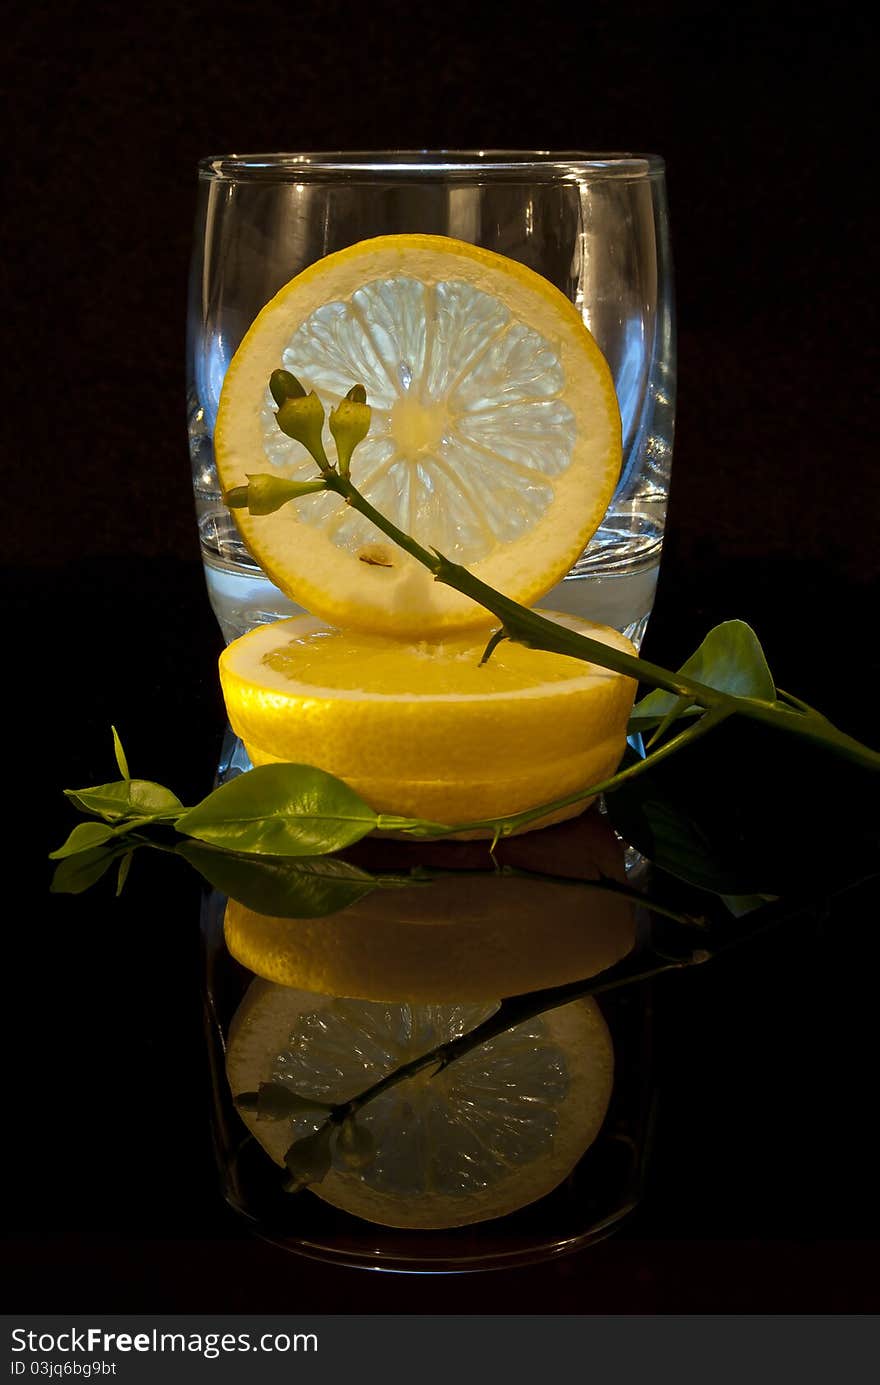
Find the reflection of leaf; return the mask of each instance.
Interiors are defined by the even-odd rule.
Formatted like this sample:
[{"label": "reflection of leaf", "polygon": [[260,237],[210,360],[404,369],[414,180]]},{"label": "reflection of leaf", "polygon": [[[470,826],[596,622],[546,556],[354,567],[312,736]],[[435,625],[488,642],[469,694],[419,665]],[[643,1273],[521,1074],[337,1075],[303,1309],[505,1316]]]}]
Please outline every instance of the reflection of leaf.
[{"label": "reflection of leaf", "polygon": [[377,815],[350,787],[330,774],[306,765],[274,764],[258,767],[220,786],[177,821],[179,832],[233,850],[272,856],[310,856],[338,850],[361,839],[376,826]]},{"label": "reflection of leaf", "polygon": [[222,850],[196,841],[188,841],[178,845],[176,851],[201,873],[212,886],[256,912],[276,917],[303,918],[319,917],[341,911],[371,892],[380,882],[359,867],[334,857],[316,857],[278,858],[250,856]]},{"label": "reflection of leaf", "polygon": [[95,814],[111,821],[130,816],[146,816],[160,813],[177,814],[184,810],[182,803],[170,790],[154,782],[136,779],[120,781],[78,790],[65,790],[66,796],[82,811]]},{"label": "reflection of leaf", "polygon": [[314,1182],[320,1182],[330,1170],[332,1159],[331,1141],[336,1129],[331,1123],[327,1122],[318,1131],[295,1142],[289,1147],[285,1155],[285,1163],[291,1177],[286,1185],[287,1191],[296,1192]]},{"label": "reflection of leaf", "polygon": [[[770,701],[776,699],[776,688],[760,643],[751,627],[739,620],[731,620],[714,627],[707,635],[699,647],[681,667],[680,672],[709,687],[736,695]],[[672,712],[677,715],[686,714],[687,702],[680,703],[676,695],[656,688],[635,706],[629,725],[629,733],[644,731],[658,725]],[[699,709],[691,708],[690,715]]]},{"label": "reflection of leaf", "polygon": [[55,870],[50,888],[52,893],[80,894],[102,878],[113,862],[129,853],[131,846],[115,842],[109,845],[99,846],[89,851],[83,851],[60,861]]},{"label": "reflection of leaf", "polygon": [[722,899],[731,914],[736,918],[744,917],[758,909],[763,907],[769,902],[775,901],[778,897],[773,895],[753,894],[743,894],[731,895],[723,894]]},{"label": "reflection of leaf", "polygon": [[750,894],[759,890],[760,883],[750,871],[748,860],[742,860],[724,837],[715,838],[708,828],[682,809],[678,803],[664,796],[659,786],[649,786],[642,780],[616,790],[607,800],[608,814],[613,825],[626,840],[658,867],[691,884],[715,893],[730,895]]},{"label": "reflection of leaf", "polygon": [[128,850],[124,856],[120,859],[117,877],[116,892],[116,898],[120,897],[124,888],[130,868],[133,852],[132,850]]},{"label": "reflection of leaf", "polygon": [[328,1104],[313,1098],[304,1097],[293,1091],[290,1087],[274,1082],[261,1083],[257,1092],[242,1093],[234,1098],[237,1108],[255,1111],[257,1119],[277,1120],[304,1113],[330,1109]]},{"label": "reflection of leaf", "polygon": [[835,761],[792,738],[779,737],[770,729],[732,719],[710,737],[609,793],[605,802],[613,826],[657,866],[697,886],[724,895],[783,895],[802,888],[806,862],[812,882],[850,877],[878,856],[878,817],[875,803],[864,791],[864,771],[843,761]]}]

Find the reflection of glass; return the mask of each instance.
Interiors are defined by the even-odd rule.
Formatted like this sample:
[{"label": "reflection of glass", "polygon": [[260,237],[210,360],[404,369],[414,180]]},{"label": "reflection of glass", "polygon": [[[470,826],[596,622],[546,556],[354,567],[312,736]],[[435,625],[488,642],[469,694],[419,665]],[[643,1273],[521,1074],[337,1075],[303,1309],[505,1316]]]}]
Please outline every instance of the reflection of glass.
[{"label": "reflection of glass", "polygon": [[543,602],[622,629],[639,642],[652,606],[662,542],[671,457],[675,381],[671,291],[663,162],[652,156],[481,152],[272,155],[207,159],[200,164],[199,203],[191,284],[189,328],[189,430],[198,520],[209,595],[227,641],[262,622],[293,613],[296,608],[268,581],[247,552],[220,497],[213,457],[213,429],[227,365],[257,313],[284,283],[320,257],[372,236],[408,232],[441,234],[469,241],[522,262],[552,282],[577,305],[611,367],[622,415],[624,459],[621,479],[602,526],[567,578]]},{"label": "reflection of glass", "polygon": [[[630,901],[580,884],[494,876],[479,845],[376,842],[358,849],[373,870],[405,869],[422,861],[439,879],[433,884],[376,893],[335,915],[309,920],[269,919],[213,893],[203,911],[209,1031],[215,1090],[215,1141],[227,1199],[269,1238],[304,1253],[352,1264],[429,1270],[488,1268],[530,1261],[599,1239],[633,1208],[639,1194],[650,1100],[649,1000],[644,987],[574,1000],[529,1017],[437,1070],[436,1063],[386,1087],[357,1111],[358,1157],[337,1144],[327,1176],[302,1193],[285,1192],[284,1155],[292,1143],[322,1129],[325,1111],[299,1108],[278,1116],[232,1100],[267,1084],[299,1098],[337,1104],[364,1092],[405,1064],[472,1029],[497,1011],[501,994],[582,980],[625,958],[636,946],[636,914]],[[509,863],[587,880],[598,873],[623,878],[623,850],[597,813],[543,833],[540,845],[526,837],[503,844]],[[319,950],[313,943],[323,929],[325,989],[317,992]],[[457,1002],[452,992],[459,976],[467,994]],[[406,953],[406,932],[419,944]],[[467,932],[476,940],[468,955]]]}]

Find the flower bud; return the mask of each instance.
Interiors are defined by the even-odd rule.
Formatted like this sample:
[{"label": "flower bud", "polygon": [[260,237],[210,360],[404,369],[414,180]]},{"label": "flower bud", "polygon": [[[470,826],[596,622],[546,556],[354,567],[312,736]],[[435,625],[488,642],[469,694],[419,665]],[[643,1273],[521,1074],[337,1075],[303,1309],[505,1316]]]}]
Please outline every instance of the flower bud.
[{"label": "flower bud", "polygon": [[269,383],[270,391],[276,404],[280,408],[287,398],[296,398],[305,396],[306,392],[304,388],[298,380],[291,372],[279,368],[272,372]]},{"label": "flower bud", "polygon": [[366,396],[362,386],[355,386],[346,398],[329,414],[329,426],[336,445],[340,475],[348,475],[352,453],[356,447],[366,436],[370,427],[371,415],[370,407],[364,402],[352,397],[355,390],[360,390]]},{"label": "flower bud", "polygon": [[313,457],[322,470],[329,470],[329,463],[324,450],[322,436],[324,417],[324,407],[313,390],[308,395],[296,397],[287,397],[279,407],[276,417],[278,425],[286,435],[302,443]]},{"label": "flower bud", "polygon": [[251,515],[265,515],[275,512],[291,500],[325,489],[323,481],[319,479],[308,482],[291,481],[276,475],[262,473],[249,475],[247,485],[235,487],[226,493],[224,498],[228,508],[247,508]]}]

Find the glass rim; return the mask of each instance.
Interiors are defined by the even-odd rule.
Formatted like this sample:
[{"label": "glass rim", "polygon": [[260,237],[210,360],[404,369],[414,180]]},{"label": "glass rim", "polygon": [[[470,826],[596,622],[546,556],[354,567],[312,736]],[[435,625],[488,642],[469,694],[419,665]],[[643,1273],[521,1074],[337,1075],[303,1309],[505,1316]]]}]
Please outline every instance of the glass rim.
[{"label": "glass rim", "polygon": [[197,165],[199,177],[219,182],[306,182],[323,178],[352,180],[352,175],[398,178],[411,181],[468,179],[476,175],[523,177],[544,181],[627,179],[656,179],[664,176],[665,160],[653,153],[481,149],[423,149],[419,150],[374,150],[282,152],[212,155],[200,159]]}]

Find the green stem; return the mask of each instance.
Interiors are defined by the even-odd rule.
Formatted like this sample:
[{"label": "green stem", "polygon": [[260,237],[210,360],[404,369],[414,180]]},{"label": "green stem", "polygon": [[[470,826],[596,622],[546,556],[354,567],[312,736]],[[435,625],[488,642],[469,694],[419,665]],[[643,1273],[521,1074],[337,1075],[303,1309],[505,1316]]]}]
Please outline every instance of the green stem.
[{"label": "green stem", "polygon": [[478,830],[483,831],[495,830],[501,836],[508,836],[553,813],[608,791],[653,768],[658,762],[705,734],[731,714],[724,707],[717,707],[677,734],[650,755],[605,779],[552,802],[543,804],[504,818],[465,823],[437,829],[436,825],[428,824],[403,829],[413,835],[441,836]]},{"label": "green stem", "polygon": [[597,664],[690,700],[707,710],[718,708],[726,715],[738,715],[805,738],[867,769],[880,770],[880,754],[841,731],[826,719],[802,703],[790,708],[774,702],[726,693],[703,684],[682,673],[676,673],[581,634],[524,607],[485,584],[465,568],[424,547],[374,508],[348,479],[332,471],[324,476],[325,484],[434,575],[435,579],[477,602],[501,621],[505,637],[527,646]]},{"label": "green stem", "polygon": [[[591,890],[611,894],[627,900],[635,907],[643,908],[687,928],[703,928],[706,922],[705,917],[679,911],[658,903],[651,896],[624,883],[600,874],[594,879],[563,875],[532,869],[501,865],[495,872],[496,876],[539,881],[550,884]],[[411,874],[406,879],[414,883],[421,881],[429,883],[438,878],[487,878],[488,872],[484,870],[460,870],[432,867],[420,869],[415,877]]]},{"label": "green stem", "polygon": [[438,1072],[465,1055],[509,1030],[541,1014],[570,1002],[648,980],[667,972],[699,964],[709,960],[711,953],[699,948],[683,959],[666,960],[646,969],[636,971],[627,959],[595,977],[537,991],[503,1000],[496,1011],[472,1030],[443,1044],[397,1068],[351,1099],[334,1107],[330,1119],[339,1123],[352,1116],[362,1107],[392,1087],[433,1066]]}]

